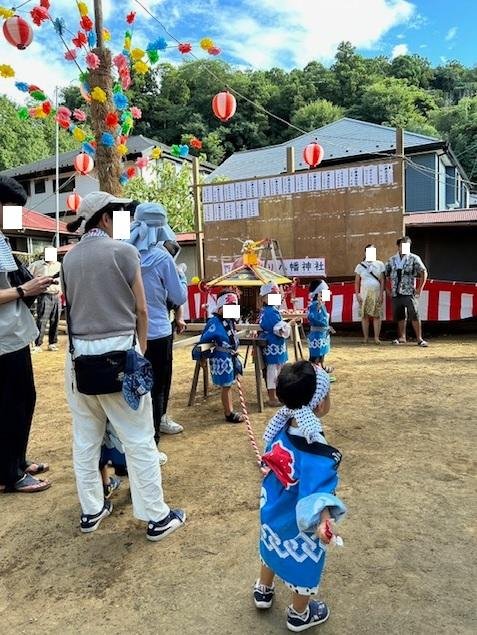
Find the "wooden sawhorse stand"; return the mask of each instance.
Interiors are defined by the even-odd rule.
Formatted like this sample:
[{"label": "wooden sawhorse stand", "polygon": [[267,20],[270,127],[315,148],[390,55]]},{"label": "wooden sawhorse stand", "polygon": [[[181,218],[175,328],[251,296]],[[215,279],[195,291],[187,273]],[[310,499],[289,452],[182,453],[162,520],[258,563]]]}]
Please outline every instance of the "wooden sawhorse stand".
[{"label": "wooden sawhorse stand", "polygon": [[[191,407],[194,403],[197,391],[200,373],[201,368],[203,372],[203,395],[204,399],[207,399],[209,392],[209,364],[207,358],[202,358],[196,361],[191,389],[188,403],[188,407]],[[213,348],[213,344],[202,344],[200,346],[202,353]]]}]

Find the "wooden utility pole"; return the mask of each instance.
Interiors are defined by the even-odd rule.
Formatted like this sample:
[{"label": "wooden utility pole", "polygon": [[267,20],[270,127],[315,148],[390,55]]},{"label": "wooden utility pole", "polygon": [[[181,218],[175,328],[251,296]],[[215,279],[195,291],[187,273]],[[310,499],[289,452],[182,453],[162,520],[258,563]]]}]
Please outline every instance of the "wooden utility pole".
[{"label": "wooden utility pole", "polygon": [[396,128],[396,156],[398,160],[397,170],[398,174],[398,183],[401,189],[401,196],[403,217],[402,222],[402,235],[405,234],[404,214],[406,210],[405,207],[405,157],[404,136],[404,132],[402,128]]},{"label": "wooden utility pole", "polygon": [[102,132],[107,131],[105,120],[108,113],[116,111],[113,101],[112,63],[111,52],[104,46],[102,0],[94,0],[95,29],[97,38],[96,47],[93,51],[100,59],[100,64],[98,68],[90,71],[90,87],[92,91],[96,87],[101,88],[106,94],[107,100],[103,103],[96,100],[91,100],[91,112],[92,126],[97,145],[95,162],[99,180],[100,190],[116,195],[121,194],[121,186],[119,182],[121,171],[120,158],[115,146],[110,148],[103,145],[101,139]]},{"label": "wooden utility pole", "polygon": [[194,211],[195,230],[196,238],[197,270],[197,276],[202,280],[205,274],[204,269],[204,261],[203,240],[204,236],[203,231],[203,225],[201,203],[199,160],[197,157],[193,157],[192,164],[192,183],[193,189]]}]

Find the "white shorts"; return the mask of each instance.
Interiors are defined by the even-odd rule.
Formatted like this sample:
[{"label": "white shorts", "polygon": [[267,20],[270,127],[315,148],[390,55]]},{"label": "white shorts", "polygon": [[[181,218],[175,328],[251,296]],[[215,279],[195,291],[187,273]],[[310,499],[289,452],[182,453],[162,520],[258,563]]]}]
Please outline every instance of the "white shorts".
[{"label": "white shorts", "polygon": [[277,381],[279,374],[281,370],[282,366],[281,364],[270,364],[272,365],[267,365],[266,370],[266,382],[268,390],[272,390],[276,389]]}]

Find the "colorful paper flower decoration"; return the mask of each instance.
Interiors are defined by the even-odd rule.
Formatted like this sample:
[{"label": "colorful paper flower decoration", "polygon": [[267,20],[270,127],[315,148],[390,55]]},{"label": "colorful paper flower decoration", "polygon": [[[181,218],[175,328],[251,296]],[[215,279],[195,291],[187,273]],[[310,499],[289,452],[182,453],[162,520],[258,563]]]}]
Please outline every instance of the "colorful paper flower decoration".
[{"label": "colorful paper flower decoration", "polygon": [[90,70],[96,70],[100,65],[100,58],[95,53],[91,52],[90,52],[86,55],[85,59],[87,67]]},{"label": "colorful paper flower decoration", "polygon": [[82,151],[90,156],[94,156],[96,152],[95,147],[89,142],[87,142],[82,144]]},{"label": "colorful paper flower decoration", "polygon": [[28,109],[27,107],[23,107],[19,109],[17,113],[19,119],[21,120],[25,120],[29,118],[29,114]]},{"label": "colorful paper flower decoration", "polygon": [[80,24],[83,30],[86,31],[91,31],[93,27],[93,22],[89,16],[85,15],[81,17]]},{"label": "colorful paper flower decoration", "polygon": [[72,134],[76,141],[80,142],[81,144],[86,138],[86,133],[81,128],[77,127],[75,127],[72,132]]},{"label": "colorful paper flower decoration", "polygon": [[142,110],[135,106],[132,106],[130,110],[131,114],[134,119],[140,119],[142,116]]},{"label": "colorful paper flower decoration", "polygon": [[178,49],[180,53],[185,54],[190,53],[192,50],[192,45],[189,43],[181,43],[178,45]]},{"label": "colorful paper flower decoration", "polygon": [[116,92],[113,97],[114,104],[117,110],[123,110],[127,109],[128,105],[128,99],[126,95],[125,95],[121,92]]},{"label": "colorful paper flower decoration", "polygon": [[50,7],[50,0],[40,0],[40,6],[41,6],[48,10]]},{"label": "colorful paper flower decoration", "polygon": [[53,26],[55,30],[55,32],[59,35],[63,37],[66,26],[65,20],[62,18],[56,18],[53,22]]},{"label": "colorful paper flower decoration", "polygon": [[145,62],[141,61],[138,61],[134,63],[134,69],[137,73],[141,74],[145,74],[149,71],[149,67]]},{"label": "colorful paper flower decoration", "polygon": [[135,177],[136,175],[136,168],[131,166],[127,170],[127,177],[130,179]]},{"label": "colorful paper flower decoration", "polygon": [[85,112],[79,109],[75,109],[73,113],[73,117],[76,121],[81,122],[87,121],[86,120],[87,116]]},{"label": "colorful paper flower decoration", "polygon": [[46,95],[40,90],[35,90],[30,93],[31,97],[37,101],[45,101],[46,99]]},{"label": "colorful paper flower decoration", "polygon": [[147,56],[148,58],[150,63],[153,64],[157,63],[160,57],[158,51],[154,50],[148,50],[147,52]]},{"label": "colorful paper flower decoration", "polygon": [[50,101],[44,101],[42,105],[42,109],[45,114],[48,115],[52,112],[52,105]]},{"label": "colorful paper flower decoration", "polygon": [[117,145],[117,151],[120,156],[124,156],[127,155],[128,151],[128,147],[123,143],[121,143]]},{"label": "colorful paper flower decoration", "polygon": [[158,50],[162,51],[167,49],[167,42],[164,38],[160,37],[154,41],[150,42],[147,47],[147,50]]},{"label": "colorful paper flower decoration", "polygon": [[90,32],[89,30],[87,37],[88,45],[90,48],[94,48],[96,45],[96,35],[94,31],[92,29]]},{"label": "colorful paper flower decoration", "polygon": [[132,118],[128,118],[123,122],[121,130],[122,134],[128,137],[133,127],[133,122]]},{"label": "colorful paper flower decoration", "polygon": [[180,146],[176,144],[173,144],[171,147],[171,154],[174,156],[179,157],[180,155]]},{"label": "colorful paper flower decoration", "polygon": [[65,106],[60,106],[57,111],[57,115],[59,118],[68,119],[71,117],[71,110]]},{"label": "colorful paper flower decoration", "polygon": [[88,8],[85,2],[78,2],[77,4],[79,12],[81,17],[87,16],[88,14]]},{"label": "colorful paper flower decoration", "polygon": [[69,61],[73,61],[75,60],[77,56],[77,51],[74,49],[70,49],[72,50],[68,50],[64,55],[64,58]]},{"label": "colorful paper flower decoration", "polygon": [[156,147],[151,151],[151,157],[153,160],[157,160],[161,157],[162,151],[160,148]]},{"label": "colorful paper flower decoration", "polygon": [[1,65],[0,66],[0,76],[6,78],[14,77],[15,75],[14,69],[9,65],[7,64],[3,64]]},{"label": "colorful paper flower decoration", "polygon": [[129,70],[126,66],[120,70],[120,74],[121,86],[123,90],[128,90],[131,84],[131,78]]},{"label": "colorful paper flower decoration", "polygon": [[185,144],[179,146],[179,156],[182,158],[184,158],[188,156],[189,152],[189,146]]},{"label": "colorful paper flower decoration", "polygon": [[145,51],[139,48],[134,48],[131,52],[131,56],[134,61],[136,61],[140,60],[144,57],[145,53]]},{"label": "colorful paper flower decoration", "polygon": [[106,125],[110,128],[114,128],[113,129],[117,127],[119,123],[119,118],[116,112],[111,112],[106,115],[105,120]]},{"label": "colorful paper flower decoration", "polygon": [[132,11],[126,17],[126,22],[131,25],[135,20],[136,16],[136,12]]},{"label": "colorful paper flower decoration", "polygon": [[128,62],[127,57],[123,54],[118,54],[112,59],[113,63],[119,71],[123,67],[127,66]]},{"label": "colorful paper flower decoration", "polygon": [[57,116],[56,119],[57,120],[60,127],[66,130],[68,130],[71,124],[70,125],[70,120]]},{"label": "colorful paper flower decoration", "polygon": [[16,82],[15,85],[18,90],[22,92],[28,92],[29,88],[29,86],[27,83],[23,82]]},{"label": "colorful paper flower decoration", "polygon": [[126,174],[121,174],[119,178],[119,181],[122,186],[123,186],[128,182],[128,178]]},{"label": "colorful paper flower decoration", "polygon": [[210,55],[217,56],[221,54],[221,49],[215,46],[208,49],[208,52]]},{"label": "colorful paper flower decoration", "polygon": [[149,162],[149,157],[145,156],[141,157],[139,157],[136,161],[136,166],[141,170],[146,168]]},{"label": "colorful paper flower decoration", "polygon": [[42,106],[39,106],[33,109],[34,112],[33,113],[34,118],[40,119],[44,119],[48,116],[47,115],[43,110]]},{"label": "colorful paper flower decoration", "polygon": [[75,47],[80,48],[88,43],[87,37],[82,31],[78,31],[77,35],[73,38],[72,39],[72,43],[73,43]]},{"label": "colorful paper flower decoration", "polygon": [[114,136],[110,133],[104,131],[101,135],[101,141],[102,145],[109,148],[114,146],[115,142]]},{"label": "colorful paper flower decoration", "polygon": [[110,31],[106,28],[103,28],[103,38],[105,42],[107,42],[111,40],[111,35]]},{"label": "colorful paper flower decoration", "polygon": [[190,146],[194,149],[198,150],[202,149],[202,145],[203,145],[202,141],[195,137],[193,137],[190,141]]},{"label": "colorful paper flower decoration", "polygon": [[91,92],[91,99],[92,99],[101,103],[105,103],[107,99],[107,97],[105,91],[99,87],[95,87]]},{"label": "colorful paper flower decoration", "polygon": [[207,38],[202,38],[199,43],[201,48],[206,51],[207,51],[215,46],[215,45],[214,41],[210,38],[206,37]]},{"label": "colorful paper flower decoration", "polygon": [[4,7],[0,7],[0,17],[4,19],[7,19],[12,17],[16,14],[15,13],[12,9],[10,9]]},{"label": "colorful paper flower decoration", "polygon": [[32,20],[36,26],[40,26],[44,21],[49,20],[49,16],[48,12],[46,8],[42,6],[38,6],[33,8],[30,13]]}]

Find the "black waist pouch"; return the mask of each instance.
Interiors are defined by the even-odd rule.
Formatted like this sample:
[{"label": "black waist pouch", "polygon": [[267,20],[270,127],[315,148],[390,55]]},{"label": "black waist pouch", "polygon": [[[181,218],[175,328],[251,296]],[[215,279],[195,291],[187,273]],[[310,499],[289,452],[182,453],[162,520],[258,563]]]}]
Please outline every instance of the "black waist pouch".
[{"label": "black waist pouch", "polygon": [[82,355],[73,360],[77,388],[80,393],[88,395],[95,395],[116,393],[121,392],[125,373],[127,351],[113,351],[99,355]]}]

